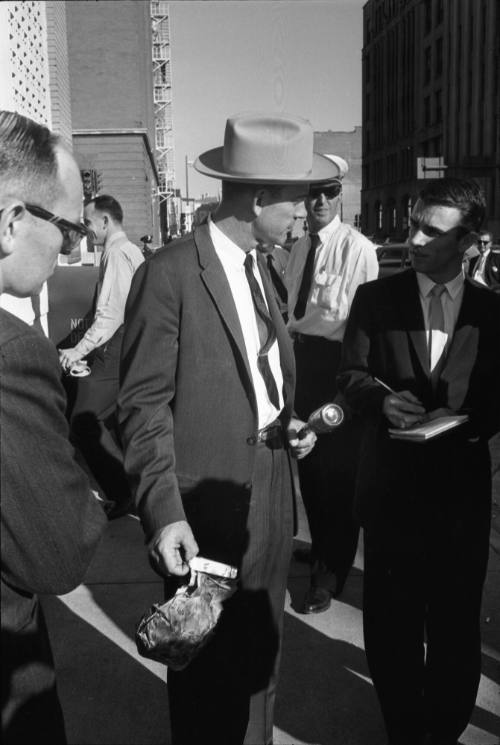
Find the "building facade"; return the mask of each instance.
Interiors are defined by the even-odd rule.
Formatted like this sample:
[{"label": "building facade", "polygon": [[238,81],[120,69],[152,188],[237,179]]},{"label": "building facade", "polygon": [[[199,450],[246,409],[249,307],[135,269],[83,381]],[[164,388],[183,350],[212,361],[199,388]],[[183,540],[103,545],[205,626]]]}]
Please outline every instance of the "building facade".
[{"label": "building facade", "polygon": [[337,155],[345,159],[349,166],[349,170],[343,180],[341,211],[341,219],[357,228],[361,227],[361,198],[362,176],[362,126],[357,126],[351,131],[341,131],[335,132],[331,131],[319,132],[314,133],[314,150],[320,153]]},{"label": "building facade", "polygon": [[401,240],[407,237],[409,215],[420,190],[428,179],[449,175],[476,179],[484,188],[488,203],[487,227],[500,237],[500,101],[499,88],[500,36],[499,32],[500,16],[496,0],[369,0],[364,7],[363,86],[363,158],[362,231],[379,239]]},{"label": "building facade", "polygon": [[82,171],[91,172],[97,191],[113,195],[122,205],[124,212],[124,227],[131,240],[138,245],[141,235],[152,234],[154,246],[160,243],[159,177],[155,156],[155,129],[152,54],[152,27],[149,3],[131,0],[90,2],[83,0],[66,2],[71,110],[73,128],[73,150]]}]

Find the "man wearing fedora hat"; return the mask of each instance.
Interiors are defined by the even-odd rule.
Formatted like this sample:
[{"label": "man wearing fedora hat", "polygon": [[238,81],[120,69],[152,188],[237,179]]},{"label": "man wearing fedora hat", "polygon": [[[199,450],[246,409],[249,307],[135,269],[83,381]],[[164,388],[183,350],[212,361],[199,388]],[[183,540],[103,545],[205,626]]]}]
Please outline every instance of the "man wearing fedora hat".
[{"label": "man wearing fedora hat", "polygon": [[186,577],[190,559],[197,555],[237,566],[240,586],[226,604],[213,638],[186,669],[167,673],[173,744],[196,745],[206,742],[266,744],[272,742],[273,710],[285,591],[294,522],[294,510],[289,454],[302,459],[314,446],[315,435],[296,436],[304,423],[292,417],[295,375],[292,349],[258,246],[282,244],[302,208],[309,182],[326,180],[338,174],[337,166],[313,151],[313,127],[300,117],[246,113],[233,116],[226,123],[224,146],[201,154],[194,165],[199,172],[222,180],[222,200],[213,215],[191,233],[161,249],[137,271],[128,300],[123,347],[119,409],[126,463],[154,566],[166,577],[169,596]]},{"label": "man wearing fedora hat", "polygon": [[[323,184],[311,184],[306,204],[309,233],[293,245],[287,270],[289,330],[293,336],[297,374],[295,405],[298,416],[307,417],[311,411],[337,397],[336,376],[340,360],[342,340],[351,303],[358,285],[378,276],[378,264],[374,245],[359,232],[341,221],[338,214],[342,193],[342,180],[349,169],[347,162],[339,156],[327,155],[339,168],[341,176]],[[356,552],[359,528],[352,515],[359,435],[357,422],[346,418],[342,426],[321,438],[311,457],[299,464],[300,486],[308,518],[312,541],[311,552],[305,555],[311,563],[311,583],[303,603],[303,613],[324,612],[330,605],[332,595],[337,596],[341,593]],[[298,558],[306,558],[299,548],[294,555]]]}]

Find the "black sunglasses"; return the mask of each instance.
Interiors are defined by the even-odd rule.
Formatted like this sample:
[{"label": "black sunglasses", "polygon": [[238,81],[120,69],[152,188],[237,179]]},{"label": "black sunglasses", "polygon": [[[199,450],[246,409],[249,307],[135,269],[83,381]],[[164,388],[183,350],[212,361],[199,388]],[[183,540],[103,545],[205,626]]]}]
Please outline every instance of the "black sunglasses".
[{"label": "black sunglasses", "polygon": [[326,199],[333,199],[337,197],[342,190],[342,185],[339,183],[335,183],[330,185],[323,185],[319,184],[315,185],[311,185],[309,188],[309,198],[316,199],[322,194],[324,195]]},{"label": "black sunglasses", "polygon": [[484,245],[486,245],[492,242],[491,239],[487,239],[489,240],[479,240],[478,243]]},{"label": "black sunglasses", "polygon": [[59,253],[66,255],[70,254],[80,243],[83,237],[87,237],[91,235],[91,231],[86,226],[81,223],[74,223],[63,218],[58,217],[49,211],[39,206],[25,203],[25,207],[28,212],[34,216],[46,221],[56,226],[60,231],[63,237],[61,248]]}]

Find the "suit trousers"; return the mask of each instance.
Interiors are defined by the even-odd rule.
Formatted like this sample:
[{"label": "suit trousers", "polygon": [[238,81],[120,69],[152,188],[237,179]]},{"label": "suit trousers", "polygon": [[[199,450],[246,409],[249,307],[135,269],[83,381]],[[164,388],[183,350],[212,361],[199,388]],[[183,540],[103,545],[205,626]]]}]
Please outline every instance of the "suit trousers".
[{"label": "suit trousers", "polygon": [[[353,506],[356,471],[360,438],[358,422],[344,421],[339,429],[329,434],[320,435],[313,451],[298,463],[301,491],[311,533],[313,566],[312,583],[332,589],[334,582],[331,572],[345,576],[351,567],[355,556],[359,533],[359,526],[353,516]],[[314,410],[322,405],[333,401],[337,393],[336,378],[341,356],[341,343],[328,340],[322,337],[299,335],[294,344],[297,376],[295,406],[298,416],[305,421]]]},{"label": "suit trousers", "polygon": [[71,440],[83,456],[86,463],[99,488],[108,499],[120,504],[128,504],[131,500],[131,493],[124,470],[122,452],[119,442],[116,424],[116,408],[119,389],[119,371],[122,331],[118,331],[108,343],[96,350],[89,377],[78,378],[75,402],[70,416]]},{"label": "suit trousers", "polygon": [[[272,742],[274,704],[280,653],[284,603],[293,532],[293,502],[290,465],[282,443],[278,447],[264,443],[257,444],[247,528],[248,545],[242,559],[238,590],[226,603],[214,636],[198,656],[182,671],[168,671],[168,687],[173,745],[197,745],[216,741],[222,745],[267,745]],[[172,595],[172,589],[167,587],[167,594]]]},{"label": "suit trousers", "polygon": [[406,550],[402,547],[392,550],[369,529],[365,531],[364,605],[363,611],[365,646],[368,664],[380,703],[391,745],[413,745],[421,742],[423,736],[432,735],[432,741],[443,745],[456,742],[468,723],[474,707],[480,678],[481,651],[480,642],[480,613],[482,589],[486,573],[489,539],[489,513],[482,509],[482,518],[456,519],[452,514],[427,527],[419,547],[411,537]]}]

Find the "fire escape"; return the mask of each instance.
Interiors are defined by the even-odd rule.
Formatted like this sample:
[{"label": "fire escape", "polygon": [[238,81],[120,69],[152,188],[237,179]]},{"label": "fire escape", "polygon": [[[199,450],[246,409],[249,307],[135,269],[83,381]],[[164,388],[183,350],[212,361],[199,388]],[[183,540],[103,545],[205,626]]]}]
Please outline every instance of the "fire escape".
[{"label": "fire escape", "polygon": [[155,147],[159,178],[158,194],[162,227],[162,231],[165,237],[167,232],[176,233],[178,229],[175,205],[175,169],[174,148],[172,90],[171,57],[169,15],[169,3],[162,0],[152,0],[151,5],[152,39],[152,53],[155,125]]}]

